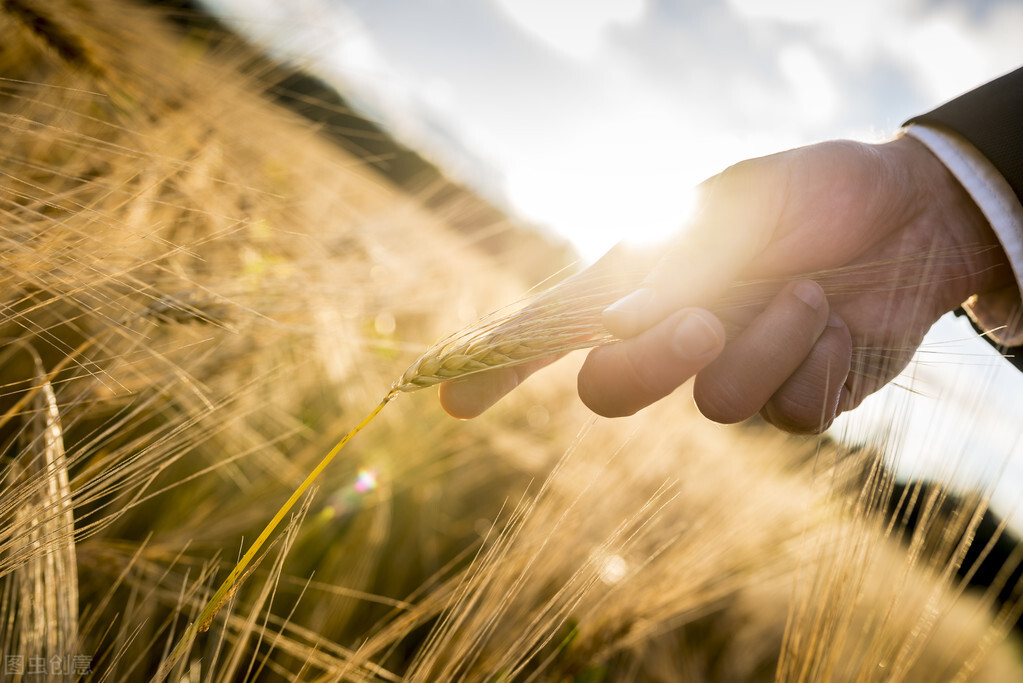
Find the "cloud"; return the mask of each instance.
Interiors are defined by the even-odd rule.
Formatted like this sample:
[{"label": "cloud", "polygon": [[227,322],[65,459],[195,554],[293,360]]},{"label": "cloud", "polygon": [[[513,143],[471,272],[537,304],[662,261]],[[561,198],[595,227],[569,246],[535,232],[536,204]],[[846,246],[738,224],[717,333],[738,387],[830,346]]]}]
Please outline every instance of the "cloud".
[{"label": "cloud", "polygon": [[646,0],[590,0],[583,2],[540,0],[495,0],[496,4],[518,27],[549,48],[577,60],[589,60],[598,52],[609,28],[616,25],[632,24],[642,19],[646,11]]},{"label": "cloud", "polygon": [[806,44],[790,44],[780,49],[778,56],[779,70],[787,82],[795,99],[800,118],[807,122],[824,123],[832,121],[837,113],[840,102],[840,93],[836,80],[826,67],[816,51]]},{"label": "cloud", "polygon": [[1023,7],[1011,3],[993,7],[983,16],[973,16],[965,6],[944,5],[918,17],[897,39],[893,39],[885,46],[891,56],[909,70],[924,96],[935,103],[949,99],[999,74],[1023,63],[1023,44],[1019,40],[1019,34],[1023,27]]},{"label": "cloud", "polygon": [[864,0],[854,3],[824,3],[813,0],[729,0],[729,5],[741,21],[772,25],[798,31],[820,51],[831,54],[850,70],[870,71],[880,64],[891,64],[903,69],[919,96],[929,104],[946,100],[1023,62],[1023,45],[1018,38],[1023,25],[1023,5],[1007,0],[991,0],[980,3],[938,3],[921,0]]}]

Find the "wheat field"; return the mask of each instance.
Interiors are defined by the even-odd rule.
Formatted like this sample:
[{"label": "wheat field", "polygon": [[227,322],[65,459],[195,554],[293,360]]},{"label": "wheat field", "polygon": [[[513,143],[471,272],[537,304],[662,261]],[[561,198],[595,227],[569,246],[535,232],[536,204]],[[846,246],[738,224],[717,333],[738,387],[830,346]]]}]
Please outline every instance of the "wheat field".
[{"label": "wheat field", "polygon": [[[179,14],[108,0],[0,0],[0,330],[0,435],[3,447],[0,540],[0,665],[5,680],[344,681],[1023,681],[1012,546],[1003,570],[986,590],[967,589],[966,579],[1005,537],[983,534],[989,490],[950,495],[944,484],[899,486],[884,465],[885,440],[851,448],[824,437],[789,437],[756,422],[724,428],[701,419],[683,393],[626,420],[593,419],[575,398],[572,357],[547,369],[477,421],[460,422],[443,415],[429,386],[448,378],[418,357],[434,343],[527,295],[540,279],[572,271],[564,248],[467,199],[440,178],[398,183],[384,159],[359,148],[359,131],[342,147],[325,127],[277,104],[278,68],[251,49]],[[392,389],[425,388],[398,396],[346,446],[289,514],[206,624],[196,620],[243,552],[318,461]],[[573,347],[581,330],[568,327],[558,351]]]}]

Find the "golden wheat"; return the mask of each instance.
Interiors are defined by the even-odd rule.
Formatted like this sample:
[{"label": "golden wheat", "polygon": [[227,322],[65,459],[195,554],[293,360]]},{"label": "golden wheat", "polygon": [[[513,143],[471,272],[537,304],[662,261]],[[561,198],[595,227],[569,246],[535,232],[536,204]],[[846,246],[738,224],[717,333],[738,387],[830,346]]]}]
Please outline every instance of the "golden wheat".
[{"label": "golden wheat", "polygon": [[[641,285],[654,260],[650,253],[619,245],[591,267],[510,310],[498,310],[431,346],[410,365],[391,388],[391,392],[409,392],[488,371],[557,357],[566,353],[620,341],[608,332],[602,324],[602,312],[618,299]],[[967,246],[931,251],[924,258],[917,254],[881,262],[860,264],[805,274],[798,276],[818,281],[830,297],[891,292],[895,286],[916,287],[931,281],[943,260],[956,261],[990,247]],[[727,335],[737,334],[748,320],[746,312],[761,309],[788,279],[776,279],[736,282],[712,308],[724,317]],[[889,358],[881,358],[878,366],[855,369],[869,377],[884,374],[887,366],[912,348],[889,348]]]},{"label": "golden wheat", "polygon": [[606,258],[593,267],[536,297],[521,309],[508,312],[498,310],[467,328],[431,346],[412,364],[392,386],[393,392],[408,392],[487,371],[521,364],[615,341],[601,324],[602,311],[640,282],[638,269],[622,269],[617,258]]},{"label": "golden wheat", "polygon": [[[340,151],[308,123],[269,102],[274,69],[240,45],[206,40],[205,28],[177,34],[150,12],[116,0],[0,2],[0,129],[6,142],[0,152],[0,337],[0,436],[5,468],[0,500],[0,642],[8,655],[82,654],[97,680],[135,680],[166,672],[176,680],[574,680],[855,681],[1020,679],[1017,645],[1005,635],[1021,609],[1016,592],[999,608],[995,588],[976,597],[957,578],[990,497],[987,492],[945,505],[937,494],[896,496],[882,458],[884,441],[848,452],[827,439],[794,439],[750,425],[727,430],[706,425],[685,400],[667,402],[624,422],[594,421],[573,398],[570,382],[525,385],[493,412],[467,424],[447,419],[428,397],[396,402],[338,456],[335,444],[381,396],[611,341],[599,324],[602,308],[638,283],[644,267],[578,275],[511,310],[503,309],[429,349],[394,383],[394,375],[425,343],[516,297],[536,278],[536,258],[523,247],[524,276],[497,266],[481,235],[521,241],[508,225],[488,223],[470,234],[450,226],[463,205],[437,209],[438,185],[415,197],[396,189],[365,160]],[[722,312],[741,323],[747,304],[768,300],[778,283],[746,283]],[[836,297],[863,277],[827,272],[818,277]],[[282,526],[270,556],[241,552]],[[267,519],[285,498],[301,510]],[[1011,589],[1012,558],[995,585]],[[927,280],[929,262],[906,262]]]}]

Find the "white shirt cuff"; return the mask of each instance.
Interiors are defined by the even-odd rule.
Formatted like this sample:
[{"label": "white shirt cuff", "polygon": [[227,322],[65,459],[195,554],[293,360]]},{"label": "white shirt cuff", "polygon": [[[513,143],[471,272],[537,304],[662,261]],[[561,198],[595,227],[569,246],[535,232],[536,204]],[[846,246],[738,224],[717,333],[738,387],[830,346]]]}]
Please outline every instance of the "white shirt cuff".
[{"label": "white shirt cuff", "polygon": [[984,155],[965,139],[950,131],[920,124],[912,124],[906,128],[906,133],[918,140],[937,156],[964,187],[987,219],[1006,253],[1017,283],[1016,287],[1011,287],[971,298],[962,305],[969,315],[996,341],[1007,346],[1023,345],[1023,302],[1023,207],[1005,179]]}]

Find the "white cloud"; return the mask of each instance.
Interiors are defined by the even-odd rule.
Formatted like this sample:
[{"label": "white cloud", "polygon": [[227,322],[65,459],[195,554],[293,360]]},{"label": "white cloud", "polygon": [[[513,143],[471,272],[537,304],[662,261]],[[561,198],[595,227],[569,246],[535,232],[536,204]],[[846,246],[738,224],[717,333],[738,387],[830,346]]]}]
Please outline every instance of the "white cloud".
[{"label": "white cloud", "polygon": [[[992,13],[983,24],[970,21],[965,8],[958,6],[946,6],[920,18],[906,27],[905,33],[886,45],[892,56],[910,70],[925,96],[935,103],[951,98],[1023,62],[1023,44],[1019,40],[1019,31],[1023,26],[1023,11],[1018,7],[1006,6]],[[1011,27],[1009,36],[1005,36],[1007,27]]]},{"label": "white cloud", "polygon": [[841,46],[867,45],[894,26],[902,25],[906,16],[919,3],[915,0],[860,0],[856,2],[822,2],[818,0],[729,0],[729,5],[741,19],[749,21],[770,22],[825,31]]},{"label": "white cloud", "polygon": [[930,17],[907,32],[901,43],[891,46],[912,65],[926,93],[935,100],[944,100],[957,94],[985,79],[985,51],[975,32],[968,30],[959,17],[944,13]]},{"label": "white cloud", "polygon": [[798,117],[807,123],[816,124],[829,122],[837,112],[840,101],[839,89],[835,79],[824,65],[815,51],[806,44],[792,44],[781,49],[778,56],[779,69],[793,92],[796,101]]},{"label": "white cloud", "polygon": [[1023,6],[1010,2],[994,4],[981,13],[965,3],[930,5],[919,0],[863,0],[853,3],[831,3],[814,0],[729,0],[729,4],[738,17],[746,21],[775,23],[803,29],[816,48],[839,57],[846,65],[863,68],[889,61],[907,70],[926,101],[937,103],[967,90],[1023,62],[1023,43],[1018,39],[1023,24]]},{"label": "white cloud", "polygon": [[598,53],[607,31],[611,26],[633,24],[641,19],[646,11],[646,0],[589,0],[585,2],[542,0],[494,0],[501,10],[520,28],[548,47],[577,60],[588,60]]},{"label": "white cloud", "polygon": [[818,23],[822,15],[831,16],[835,10],[834,6],[815,0],[730,0],[728,4],[738,13],[748,20],[769,20],[792,24],[811,24]]}]

